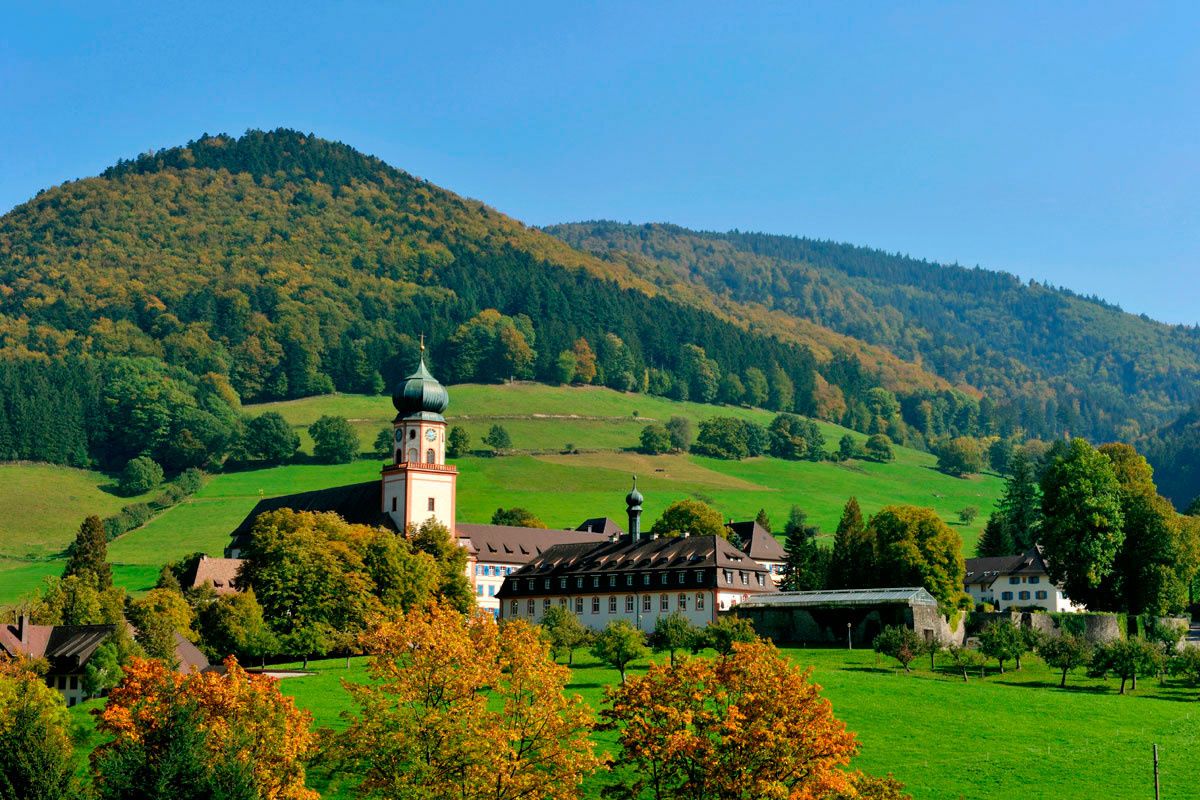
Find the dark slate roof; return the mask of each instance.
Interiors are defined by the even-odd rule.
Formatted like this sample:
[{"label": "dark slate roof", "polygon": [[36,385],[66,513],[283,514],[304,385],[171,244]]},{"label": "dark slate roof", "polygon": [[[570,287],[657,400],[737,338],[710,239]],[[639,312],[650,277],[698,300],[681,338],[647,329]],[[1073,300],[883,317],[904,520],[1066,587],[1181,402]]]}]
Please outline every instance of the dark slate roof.
[{"label": "dark slate roof", "polygon": [[591,544],[609,540],[608,533],[519,527],[485,524],[458,523],[455,529],[460,540],[467,540],[469,550],[479,562],[492,563],[525,564],[554,546],[575,543]]},{"label": "dark slate roof", "polygon": [[297,511],[335,512],[349,523],[386,527],[395,531],[390,515],[382,511],[382,482],[377,480],[269,498],[259,501],[233,532],[229,549],[245,549],[255,521],[260,514],[285,508],[289,508]]},{"label": "dark slate roof", "polygon": [[1048,573],[1045,563],[1039,550],[1035,547],[1023,554],[1008,556],[965,559],[965,585],[975,584],[990,585],[1001,575],[1040,575]]},{"label": "dark slate roof", "polygon": [[[560,544],[551,548],[506,578],[497,596],[505,597],[513,593],[515,581],[527,578],[548,578],[574,576],[586,574],[608,574],[685,569],[727,569],[766,574],[765,568],[724,538],[716,536],[644,537],[640,543],[633,543],[629,534],[614,542]],[[737,587],[745,590],[762,591],[753,585]],[[768,590],[773,591],[773,585],[767,580]]]},{"label": "dark slate roof", "polygon": [[608,536],[620,536],[626,532],[613,519],[606,517],[600,517],[598,518],[589,518],[579,525],[575,530],[597,533],[602,533]]},{"label": "dark slate roof", "polygon": [[738,545],[740,549],[756,560],[772,562],[785,560],[785,551],[776,538],[756,521],[731,522],[726,526],[732,533],[731,537]]}]

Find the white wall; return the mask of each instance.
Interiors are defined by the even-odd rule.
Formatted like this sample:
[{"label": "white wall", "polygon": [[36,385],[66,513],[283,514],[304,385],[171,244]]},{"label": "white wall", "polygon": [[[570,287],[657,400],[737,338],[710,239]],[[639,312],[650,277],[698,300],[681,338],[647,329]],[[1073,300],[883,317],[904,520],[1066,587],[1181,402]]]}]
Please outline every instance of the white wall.
[{"label": "white wall", "polygon": [[[686,595],[686,607],[681,611],[692,624],[702,628],[715,619],[713,589],[669,588],[664,590],[632,593],[604,593],[578,595],[523,597],[516,599],[517,611],[515,617],[539,623],[547,607],[544,601],[549,600],[552,605],[558,605],[564,600],[571,611],[576,611],[576,599],[583,601],[582,613],[577,614],[583,624],[593,630],[601,630],[614,620],[623,619],[647,632],[652,632],[658,618],[680,610],[679,599],[680,594]],[[513,618],[512,598],[503,601],[500,611],[501,618]],[[615,611],[610,612],[609,598],[615,598],[616,604]],[[633,598],[633,611],[628,610],[626,598]],[[649,610],[645,612],[642,598],[649,598]],[[534,613],[530,615],[528,604],[531,598],[534,602]],[[600,601],[598,611],[593,611],[593,599]],[[661,605],[664,594],[667,598],[666,609]],[[698,607],[697,598],[703,599]]]},{"label": "white wall", "polygon": [[[433,516],[453,533],[455,529],[455,486],[456,474],[452,472],[423,472],[414,470],[392,473],[385,473],[383,477],[383,510],[391,516],[398,529],[404,530],[409,522],[418,526]],[[434,500],[435,510],[431,513],[427,508],[430,497]],[[412,510],[405,508],[409,495],[412,501]],[[396,511],[392,511],[394,498]]]},{"label": "white wall", "polygon": [[518,569],[520,565],[492,563],[486,562],[468,562],[467,576],[473,588],[477,607],[495,613],[499,612],[499,601],[494,595],[498,592],[504,581],[506,575]]},{"label": "white wall", "polygon": [[[992,585],[990,595],[984,602],[990,602],[999,610],[1006,610],[1013,607],[1037,607],[1053,612],[1073,612],[1082,611],[1084,607],[1073,604],[1052,581],[1047,575],[1024,575],[1016,576],[1000,575]],[[1022,593],[1027,593],[1028,597],[1022,597]],[[1045,596],[1039,597],[1039,592]]]}]

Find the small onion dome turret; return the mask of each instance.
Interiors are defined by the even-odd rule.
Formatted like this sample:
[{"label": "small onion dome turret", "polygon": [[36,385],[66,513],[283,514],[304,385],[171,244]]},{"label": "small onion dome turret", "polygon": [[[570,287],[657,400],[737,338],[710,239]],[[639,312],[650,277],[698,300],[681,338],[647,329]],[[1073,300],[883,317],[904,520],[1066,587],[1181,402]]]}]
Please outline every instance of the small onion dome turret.
[{"label": "small onion dome turret", "polygon": [[422,356],[417,370],[409,376],[395,390],[392,397],[394,406],[402,417],[426,413],[440,415],[448,408],[449,400],[447,390],[432,375],[426,367]]},{"label": "small onion dome turret", "polygon": [[626,500],[627,506],[631,508],[638,507],[642,505],[644,498],[642,494],[636,489],[636,478],[635,476],[632,491],[627,495]]}]

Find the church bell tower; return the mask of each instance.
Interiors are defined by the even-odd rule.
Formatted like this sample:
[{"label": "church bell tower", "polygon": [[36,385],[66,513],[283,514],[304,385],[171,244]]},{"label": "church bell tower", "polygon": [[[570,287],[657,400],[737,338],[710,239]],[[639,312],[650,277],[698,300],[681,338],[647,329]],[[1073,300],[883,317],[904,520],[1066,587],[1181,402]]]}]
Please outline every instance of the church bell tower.
[{"label": "church bell tower", "polygon": [[382,510],[390,515],[398,530],[405,531],[409,525],[418,525],[433,517],[447,527],[453,536],[455,532],[457,469],[445,463],[446,435],[446,421],[442,415],[450,403],[447,391],[429,372],[424,361],[424,344],[417,370],[403,381],[393,393],[393,403],[398,412],[393,421],[393,442],[391,462],[382,469]]}]

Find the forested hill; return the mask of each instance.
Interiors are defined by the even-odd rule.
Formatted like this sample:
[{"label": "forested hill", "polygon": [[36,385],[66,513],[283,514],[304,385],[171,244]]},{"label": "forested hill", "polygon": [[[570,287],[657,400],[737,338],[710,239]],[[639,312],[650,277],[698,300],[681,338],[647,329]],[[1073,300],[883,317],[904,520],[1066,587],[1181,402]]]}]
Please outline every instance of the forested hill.
[{"label": "forested hill", "polygon": [[904,359],[919,363],[953,384],[975,386],[1002,403],[1004,419],[1020,424],[1030,434],[1046,437],[1070,432],[1095,438],[1131,440],[1180,414],[1200,397],[1200,330],[1157,323],[1096,300],[1036,283],[1025,284],[1008,273],[943,265],[845,244],[766,234],[697,232],[670,225],[626,225],[609,222],[586,222],[553,226],[546,230],[573,245],[649,278],[668,270],[674,280],[702,287],[735,301],[762,304],[888,349]]},{"label": "forested hill", "polygon": [[378,392],[412,368],[417,335],[426,334],[436,374],[448,381],[518,379],[589,382],[700,400],[763,404],[888,431],[901,442],[912,438],[899,416],[899,402],[934,409],[929,436],[985,433],[990,417],[968,386],[964,392],[883,348],[756,304],[736,303],[651,263],[636,269],[574,249],[560,240],[340,144],[286,130],[249,132],[242,137],[212,136],[119,163],[101,175],[50,188],[0,219],[0,457],[115,466],[144,449],[170,469],[217,459],[237,441],[237,402],[289,398],[340,390]]}]

